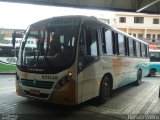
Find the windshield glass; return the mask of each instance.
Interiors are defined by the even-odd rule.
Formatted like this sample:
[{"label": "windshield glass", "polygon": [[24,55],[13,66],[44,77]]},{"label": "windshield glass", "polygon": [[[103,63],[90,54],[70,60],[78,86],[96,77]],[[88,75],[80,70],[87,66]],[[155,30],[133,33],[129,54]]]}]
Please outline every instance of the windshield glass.
[{"label": "windshield glass", "polygon": [[150,52],[150,62],[160,62],[160,52]]},{"label": "windshield glass", "polygon": [[28,71],[45,72],[43,71],[50,72],[58,72],[62,70],[67,68],[72,65],[74,61],[75,47],[76,37],[78,32],[78,28],[79,22],[71,21],[63,22],[65,21],[51,21],[53,22],[46,24],[48,25],[40,25],[40,24],[32,26],[30,28],[26,34],[26,37],[25,37],[21,47],[20,67]]}]

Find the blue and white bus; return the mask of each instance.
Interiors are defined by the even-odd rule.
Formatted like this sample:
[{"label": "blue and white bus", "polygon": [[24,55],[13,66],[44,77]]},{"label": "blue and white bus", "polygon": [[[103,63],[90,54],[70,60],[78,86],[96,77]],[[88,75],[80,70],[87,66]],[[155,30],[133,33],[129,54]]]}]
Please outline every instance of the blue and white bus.
[{"label": "blue and white bus", "polygon": [[156,76],[156,73],[160,73],[160,49],[153,50],[151,49],[149,50],[150,54],[150,62],[149,69],[150,73],[149,71],[149,76],[153,76],[152,77]]}]

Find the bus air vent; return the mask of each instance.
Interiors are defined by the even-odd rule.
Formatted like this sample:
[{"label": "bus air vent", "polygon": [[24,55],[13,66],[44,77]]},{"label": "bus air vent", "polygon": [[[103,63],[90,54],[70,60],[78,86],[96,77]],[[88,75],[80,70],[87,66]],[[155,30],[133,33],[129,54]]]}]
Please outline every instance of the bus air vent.
[{"label": "bus air vent", "polygon": [[25,79],[21,79],[22,85],[27,86],[39,88],[50,89],[51,89],[54,83],[55,82],[45,81],[31,80]]}]

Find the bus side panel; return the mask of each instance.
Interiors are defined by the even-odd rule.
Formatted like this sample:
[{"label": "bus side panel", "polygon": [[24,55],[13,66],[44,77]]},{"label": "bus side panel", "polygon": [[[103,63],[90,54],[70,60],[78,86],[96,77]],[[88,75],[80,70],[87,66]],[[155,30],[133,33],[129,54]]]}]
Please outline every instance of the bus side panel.
[{"label": "bus side panel", "polygon": [[113,89],[115,89],[119,87],[119,85],[123,83],[124,84],[128,83],[128,73],[129,73],[127,68],[129,64],[129,61],[121,58],[120,57],[110,56],[101,56],[99,60],[96,62],[92,64],[85,69],[79,73],[78,78],[78,93],[79,103],[81,100],[81,102],[85,101],[94,97],[97,97],[99,94],[100,85],[101,81],[104,76],[104,75],[109,74],[113,77]]},{"label": "bus side panel", "polygon": [[130,69],[129,78],[130,83],[136,81],[137,77],[137,69],[138,71],[137,65],[137,61],[138,63],[137,58],[129,58],[131,62],[129,69]]},{"label": "bus side panel", "polygon": [[99,93],[99,85],[100,85],[99,83],[101,79],[101,71],[100,73],[101,69],[100,67],[101,65],[100,66],[99,61],[97,61],[86,68],[78,74],[78,93],[79,103],[82,102],[83,102],[97,96]]},{"label": "bus side panel", "polygon": [[[134,66],[135,70],[141,70],[142,72],[142,77],[144,77],[148,75],[149,71],[149,59],[145,58],[141,58],[139,59],[137,58],[135,62],[135,65],[137,66]],[[137,71],[136,74],[137,76]]]},{"label": "bus side panel", "polygon": [[147,59],[145,58],[141,59],[143,60],[141,66],[140,67],[142,71],[142,76],[144,77],[148,76],[149,72],[149,63],[150,65],[148,57]]},{"label": "bus side panel", "polygon": [[[123,66],[125,66],[122,68],[126,70],[124,71],[123,69],[123,72],[127,72],[126,73],[128,77],[129,78],[125,79],[123,79],[119,85],[119,87],[126,85],[133,82],[137,80],[137,71],[140,69],[142,72],[142,76],[146,76],[147,71],[148,73],[148,69],[147,65],[148,67],[148,61],[147,63],[146,59],[140,58],[126,58],[128,57],[124,58],[123,62]],[[124,78],[124,74],[123,77]]]},{"label": "bus side panel", "polygon": [[[137,72],[140,68],[142,72],[142,77],[145,76],[147,76],[149,71],[148,66],[149,68],[149,60],[145,58],[132,58],[120,56],[119,57],[117,56],[105,56],[104,55],[103,60],[106,61],[106,65],[105,63],[101,63],[103,64],[103,68],[110,68],[110,70],[105,69],[103,74],[107,73],[111,73],[111,74],[113,78],[113,89],[115,89],[123,86],[133,82],[137,80]],[[112,64],[112,66],[109,65]]]},{"label": "bus side panel", "polygon": [[125,58],[116,56],[111,56],[108,55],[101,57],[101,65],[102,63],[101,71],[99,71],[103,74],[101,74],[103,78],[104,75],[110,74],[112,76],[112,81],[111,78],[110,79],[112,82],[113,80],[113,84],[112,88],[113,90],[121,86],[122,86],[128,82],[128,77],[129,69],[126,68],[128,68],[130,64],[129,65],[129,60]]},{"label": "bus side panel", "polygon": [[113,88],[112,88],[113,90],[117,88],[121,87],[132,82],[136,80],[137,69],[135,68],[136,64],[136,61],[132,58],[130,58],[122,56],[104,56],[103,59],[106,63],[102,63],[103,65],[103,69],[104,73],[102,74],[110,73],[112,75],[113,81]]},{"label": "bus side panel", "polygon": [[[115,89],[125,85],[131,82],[129,79],[130,70],[131,60],[125,57],[121,57],[123,56],[119,57],[113,57],[112,61],[112,65],[113,71],[112,70],[113,78],[113,89]],[[116,81],[116,85],[115,83]]]}]

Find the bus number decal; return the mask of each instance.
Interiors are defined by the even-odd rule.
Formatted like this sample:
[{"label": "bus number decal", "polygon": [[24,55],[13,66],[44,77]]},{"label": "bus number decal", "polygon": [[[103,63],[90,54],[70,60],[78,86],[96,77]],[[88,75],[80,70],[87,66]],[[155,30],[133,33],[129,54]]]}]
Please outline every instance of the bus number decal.
[{"label": "bus number decal", "polygon": [[57,79],[58,81],[58,76],[52,76],[44,75],[43,74],[42,79]]}]

